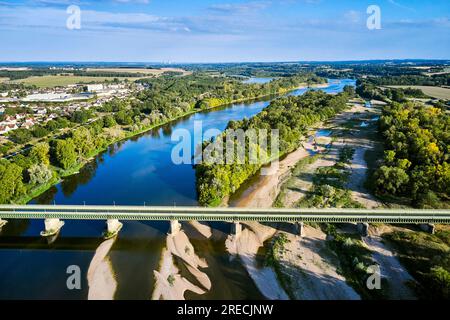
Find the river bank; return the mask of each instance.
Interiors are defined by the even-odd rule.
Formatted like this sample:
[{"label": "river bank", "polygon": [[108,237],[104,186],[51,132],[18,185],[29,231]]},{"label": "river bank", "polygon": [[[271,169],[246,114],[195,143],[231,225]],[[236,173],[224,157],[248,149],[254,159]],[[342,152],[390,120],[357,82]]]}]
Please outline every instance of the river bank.
[{"label": "river bank", "polygon": [[193,108],[193,109],[165,121],[149,126],[148,126],[136,131],[128,131],[129,126],[120,126],[120,130],[118,136],[103,147],[94,150],[77,164],[69,169],[63,170],[59,168],[53,167],[53,169],[56,173],[56,178],[42,185],[37,186],[32,189],[25,195],[12,201],[15,204],[26,204],[45,193],[51,188],[61,183],[66,178],[76,174],[88,164],[95,160],[95,158],[103,153],[108,151],[111,146],[133,138],[164,126],[200,112],[214,111],[212,110],[238,103],[249,103],[258,101],[272,97],[276,98],[293,91],[309,88],[319,88],[323,86],[327,87],[327,84],[308,85],[304,82],[298,86],[287,88],[280,88],[277,94],[267,94],[246,98],[238,99],[222,104],[215,105],[208,108],[198,109]]},{"label": "river bank", "polygon": [[[239,200],[233,203],[234,206],[267,208],[272,206],[272,202],[280,191],[280,186],[285,182],[288,186],[284,188],[282,197],[277,199],[277,205],[281,207],[295,207],[311,188],[316,169],[334,166],[339,160],[339,151],[345,147],[355,150],[349,166],[349,182],[346,187],[350,190],[352,198],[366,208],[376,208],[382,205],[368,192],[364,186],[368,169],[364,154],[373,148],[375,142],[369,138],[377,131],[373,121],[379,116],[379,111],[372,108],[366,108],[362,103],[353,103],[352,107],[321,127],[319,131],[311,136],[303,146],[280,161],[280,169],[272,176],[259,177],[258,181],[244,192]],[[361,299],[357,292],[346,282],[346,278],[338,272],[340,263],[338,257],[327,245],[327,236],[318,228],[305,226],[303,237],[297,237],[292,231],[284,232],[287,240],[282,253],[278,259],[278,278],[274,279],[288,284],[289,295],[299,299],[327,299],[336,300],[341,299],[350,300]],[[362,240],[363,245],[371,252],[372,258],[380,267],[381,274],[389,287],[384,289],[389,298],[402,299],[415,299],[414,294],[408,284],[415,281],[400,263],[393,251],[382,240],[381,236],[383,232],[371,227],[370,235]],[[291,178],[289,168],[294,164],[298,172]]]},{"label": "river bank", "polygon": [[[279,161],[279,166],[278,170],[271,172],[273,174],[264,176],[260,175],[252,185],[240,193],[239,197],[235,198],[228,204],[233,207],[271,208],[281,190],[282,185],[292,176],[292,170],[297,164],[301,160],[326,151],[326,147],[330,145],[331,141],[330,133],[324,136],[315,137],[318,129],[310,130],[310,135],[303,141],[298,148]],[[365,107],[360,104],[353,103],[349,109],[336,116],[326,124],[317,124],[316,127],[323,131],[326,131],[334,127],[338,127],[345,122],[350,120],[360,113],[365,112]],[[308,172],[313,172],[318,166],[331,166],[336,162],[337,152],[332,152],[330,156],[323,159],[318,159],[309,165]],[[311,185],[311,181],[304,183],[304,189],[295,189],[298,194],[305,194]],[[345,142],[341,139],[333,142],[333,149],[337,149]],[[297,196],[295,201],[291,200],[290,203],[294,203],[301,198]]]},{"label": "river bank", "polygon": [[[195,188],[195,171],[191,165],[175,165],[171,160],[171,152],[175,143],[170,142],[173,130],[184,129],[192,130],[195,121],[202,121],[206,129],[215,128],[223,131],[230,120],[238,120],[258,114],[268,105],[268,100],[254,103],[235,105],[212,112],[202,112],[115,146],[81,169],[79,173],[64,179],[61,184],[49,190],[42,198],[34,200],[39,203],[76,204],[107,205],[114,202],[121,205],[167,205],[188,206],[197,204]],[[161,273],[161,265],[168,266],[169,262],[178,268],[178,274],[202,290],[200,294],[188,289],[182,295],[187,299],[260,299],[264,298],[240,258],[230,259],[225,243],[229,230],[229,223],[198,223],[195,233],[191,224],[183,223],[183,228],[198,257],[207,261],[207,267],[198,269],[207,275],[212,284],[209,291],[190,273],[182,259],[172,253],[172,261],[162,254],[163,247],[167,249],[167,222],[124,222],[123,228],[107,258],[111,263],[111,268],[105,270],[115,277],[103,277],[109,280],[115,279],[117,286],[114,295],[114,299],[151,299],[155,286],[154,269]],[[104,229],[104,221],[67,221],[56,243],[60,246],[67,246],[68,250],[56,250],[52,247],[42,250],[0,250],[3,265],[13,264],[20,267],[13,269],[2,268],[2,274],[6,280],[2,284],[5,291],[16,291],[15,297],[31,297],[42,296],[43,292],[49,297],[86,298],[88,285],[83,285],[84,292],[68,292],[65,286],[65,280],[54,281],[55,275],[69,264],[76,264],[87,270],[95,251],[86,251],[85,244],[94,244],[94,250],[99,246],[98,237]],[[42,229],[42,221],[23,221],[20,229],[15,230],[14,223],[10,222],[4,229],[3,235],[26,236],[36,237]],[[26,265],[32,265],[38,272],[34,275],[39,281],[31,281],[23,276]],[[339,92],[343,86],[352,81],[342,81],[340,85],[336,85],[328,92]],[[20,287],[9,288],[11,283],[22,284],[28,288],[25,294],[20,291]],[[164,284],[171,273],[163,273],[160,279]],[[262,248],[259,244],[255,257],[260,257]],[[39,283],[53,284],[43,289]],[[29,247],[28,241],[23,240],[25,248]],[[306,91],[301,90],[291,94],[300,94]],[[170,285],[165,290],[174,290]],[[270,270],[272,280],[275,274]],[[254,266],[259,267],[257,260]]]}]

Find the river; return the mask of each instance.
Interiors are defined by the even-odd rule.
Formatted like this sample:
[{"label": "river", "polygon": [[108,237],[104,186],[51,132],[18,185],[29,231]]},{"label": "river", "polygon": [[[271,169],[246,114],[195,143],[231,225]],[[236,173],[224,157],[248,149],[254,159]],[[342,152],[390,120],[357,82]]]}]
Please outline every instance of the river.
[{"label": "river", "polygon": [[[190,165],[175,165],[170,158],[175,142],[170,141],[172,132],[177,129],[187,129],[193,135],[195,121],[202,121],[203,131],[213,128],[221,131],[225,129],[229,121],[253,117],[271,102],[267,99],[254,102],[235,104],[212,110],[194,114],[125,141],[115,144],[98,156],[75,175],[69,177],[34,200],[32,203],[128,205],[177,205],[190,206],[197,205],[194,168]],[[54,299],[86,299],[88,294],[87,271],[96,250],[102,241],[100,236],[106,224],[101,221],[66,221],[55,243],[49,244],[38,235],[43,228],[43,221],[35,220],[9,221],[0,234],[0,299]],[[117,286],[114,297],[118,299],[150,299],[154,284],[153,269],[157,271],[169,226],[168,222],[124,222],[124,226],[108,256]],[[226,252],[223,237],[212,240],[192,240],[196,253],[207,260],[209,267],[203,271],[210,277],[213,287],[206,295],[186,294],[189,299],[260,299],[262,296],[240,262],[232,259]],[[75,264],[81,269],[81,290],[69,290],[66,285],[67,267]],[[329,93],[341,92],[345,85],[355,85],[355,80],[329,80],[329,86],[321,89]],[[224,223],[211,223],[212,228],[224,235],[229,232],[229,225]],[[301,96],[307,89],[298,89],[288,94]]]}]

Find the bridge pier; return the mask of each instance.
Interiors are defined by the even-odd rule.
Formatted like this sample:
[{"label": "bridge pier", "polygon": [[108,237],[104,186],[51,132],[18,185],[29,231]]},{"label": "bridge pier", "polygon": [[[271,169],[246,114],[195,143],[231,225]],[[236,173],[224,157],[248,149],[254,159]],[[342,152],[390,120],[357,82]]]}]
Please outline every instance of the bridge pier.
[{"label": "bridge pier", "polygon": [[367,223],[358,223],[357,226],[358,231],[361,235],[363,237],[367,237],[368,235],[369,228],[369,224]]},{"label": "bridge pier", "polygon": [[421,230],[428,233],[433,234],[435,233],[435,225],[433,224],[421,224],[420,227]]},{"label": "bridge pier", "polygon": [[45,230],[40,233],[41,236],[45,237],[49,237],[57,234],[64,225],[64,221],[59,220],[61,219],[53,218],[48,218],[44,220]]},{"label": "bridge pier", "polygon": [[2,227],[7,224],[8,221],[4,220],[0,218],[0,231]]},{"label": "bridge pier", "polygon": [[119,232],[122,229],[123,225],[118,219],[107,219],[106,226],[107,224],[106,230],[103,236],[107,239],[110,239],[116,236]]},{"label": "bridge pier", "polygon": [[295,225],[296,231],[298,236],[303,237],[305,236],[304,223],[302,222],[299,222],[295,223]]},{"label": "bridge pier", "polygon": [[170,223],[170,235],[176,235],[181,229],[181,225],[178,220],[171,220]]},{"label": "bridge pier", "polygon": [[231,234],[237,237],[240,236],[240,235],[242,231],[242,227],[241,223],[237,222],[233,222],[232,226],[231,227]]}]

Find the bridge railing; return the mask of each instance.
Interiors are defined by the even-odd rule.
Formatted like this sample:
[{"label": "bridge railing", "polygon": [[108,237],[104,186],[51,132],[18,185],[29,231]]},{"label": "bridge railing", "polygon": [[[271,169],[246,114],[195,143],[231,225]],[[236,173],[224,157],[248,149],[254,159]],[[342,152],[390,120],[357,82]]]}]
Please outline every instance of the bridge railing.
[{"label": "bridge railing", "polygon": [[0,205],[0,218],[11,219],[40,219],[53,218],[73,220],[103,220],[107,219],[130,220],[170,220],[189,221],[193,220],[202,221],[250,221],[273,222],[338,222],[401,223],[431,223],[450,224],[450,210],[414,209],[379,209],[375,210],[359,209],[280,209],[276,208],[266,209],[236,208],[173,207],[141,206],[84,206],[62,205]]}]

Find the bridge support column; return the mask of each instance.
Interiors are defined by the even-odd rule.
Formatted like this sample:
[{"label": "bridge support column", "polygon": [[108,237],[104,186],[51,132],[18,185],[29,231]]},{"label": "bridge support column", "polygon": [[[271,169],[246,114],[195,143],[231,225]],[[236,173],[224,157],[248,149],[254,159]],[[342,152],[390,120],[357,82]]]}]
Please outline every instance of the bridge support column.
[{"label": "bridge support column", "polygon": [[358,223],[357,225],[358,231],[363,237],[367,237],[368,235],[369,228],[369,224],[367,223]]},{"label": "bridge support column", "polygon": [[421,224],[420,226],[421,230],[428,233],[433,234],[435,233],[435,225],[433,224]]},{"label": "bridge support column", "polygon": [[45,225],[45,230],[40,233],[42,237],[49,237],[57,234],[63,226],[64,225],[64,221],[59,220],[61,219],[53,218],[48,218],[50,219],[45,219],[44,223]]},{"label": "bridge support column", "polygon": [[172,235],[176,235],[181,229],[181,225],[178,220],[171,220],[170,223],[170,234]]},{"label": "bridge support column", "polygon": [[107,239],[110,239],[116,236],[122,228],[123,224],[118,220],[116,219],[108,219],[106,223],[107,227],[106,226],[106,230],[103,236]]},{"label": "bridge support column", "polygon": [[0,231],[2,227],[7,224],[7,221],[0,218]]},{"label": "bridge support column", "polygon": [[240,236],[240,235],[242,231],[242,227],[241,223],[237,222],[233,222],[231,229],[231,234],[237,237]]},{"label": "bridge support column", "polygon": [[295,225],[297,233],[298,236],[303,237],[305,236],[304,223],[302,222],[298,222],[296,223],[295,224]]}]

